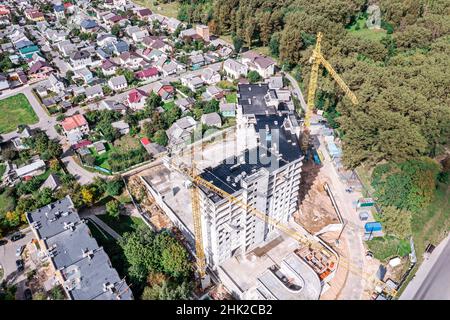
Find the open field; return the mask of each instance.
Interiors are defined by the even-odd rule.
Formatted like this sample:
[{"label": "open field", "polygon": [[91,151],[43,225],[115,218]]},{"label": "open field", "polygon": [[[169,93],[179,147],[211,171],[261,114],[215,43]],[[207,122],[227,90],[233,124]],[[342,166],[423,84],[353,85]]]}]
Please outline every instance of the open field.
[{"label": "open field", "polygon": [[174,18],[177,18],[179,6],[179,3],[175,2],[165,3],[158,3],[158,1],[154,0],[134,0],[133,2],[150,9],[152,12],[166,16]]},{"label": "open field", "polygon": [[0,100],[0,134],[10,132],[16,130],[18,125],[23,124],[36,124],[39,120],[37,116],[33,110],[28,100],[24,94],[17,94],[19,95],[12,96],[2,100]]},{"label": "open field", "polygon": [[369,40],[374,41],[381,41],[381,39],[385,36],[387,35],[386,30],[382,29],[368,29],[366,26],[366,18],[361,17],[357,20],[355,24],[350,27],[349,30],[350,34]]}]

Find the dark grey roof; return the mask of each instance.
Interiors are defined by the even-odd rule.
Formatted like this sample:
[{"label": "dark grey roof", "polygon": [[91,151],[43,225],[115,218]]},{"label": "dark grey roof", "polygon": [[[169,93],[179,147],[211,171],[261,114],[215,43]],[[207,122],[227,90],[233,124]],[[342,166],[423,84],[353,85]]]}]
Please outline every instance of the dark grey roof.
[{"label": "dark grey roof", "polygon": [[75,225],[74,229],[68,229],[52,237],[45,241],[53,256],[52,259],[56,269],[65,268],[84,258],[85,258],[84,253],[98,248],[98,245],[95,239],[90,236],[89,229],[83,221]]},{"label": "dark grey roof", "polygon": [[264,97],[268,93],[269,89],[268,84],[262,83],[258,84],[238,84],[238,105],[242,106],[243,114],[252,114],[256,115],[269,114],[275,114],[276,112],[275,108],[271,106],[267,106]]},{"label": "dark grey roof", "polygon": [[[126,286],[127,288],[125,281],[121,281],[117,271],[112,267],[109,259],[102,247],[94,251],[90,256],[80,260],[68,268],[65,268],[62,273],[66,280],[74,279],[72,290],[68,290],[73,300],[113,300],[117,299],[116,293],[121,293],[121,300],[132,300],[132,294],[129,288],[125,292]],[[111,291],[104,288],[109,284],[113,286]]]},{"label": "dark grey roof", "polygon": [[84,50],[80,50],[82,51],[77,51],[73,53],[72,52],[71,59],[74,60],[80,60],[89,58],[90,56],[89,52],[88,52]]},{"label": "dark grey roof", "polygon": [[27,213],[27,217],[30,224],[36,224],[36,231],[42,239],[49,238],[58,234],[66,230],[68,225],[78,223],[80,219],[69,196],[31,212]]},{"label": "dark grey roof", "polygon": [[[213,168],[206,168],[201,175],[205,180],[209,181],[229,194],[233,194],[241,189],[241,184],[235,180],[242,176],[242,172],[246,176],[251,175],[264,168],[269,173],[290,163],[301,158],[302,154],[296,135],[288,129],[289,123],[289,116],[276,114],[274,115],[259,115],[255,116],[256,120],[255,128],[259,136],[260,145],[256,148],[244,152],[238,157],[233,157],[226,159],[219,165]],[[222,199],[218,196],[204,190],[211,195],[212,200],[216,202]],[[277,152],[271,152],[270,149],[275,146],[272,141],[277,141],[276,148]]]}]

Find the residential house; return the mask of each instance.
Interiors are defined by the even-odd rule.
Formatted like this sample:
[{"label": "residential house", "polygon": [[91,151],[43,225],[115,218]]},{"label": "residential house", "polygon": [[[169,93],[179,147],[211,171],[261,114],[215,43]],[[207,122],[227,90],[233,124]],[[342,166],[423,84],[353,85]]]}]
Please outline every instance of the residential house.
[{"label": "residential house", "polygon": [[203,86],[203,81],[200,75],[189,75],[181,77],[181,84],[187,87],[194,92]]},{"label": "residential house", "polygon": [[204,82],[209,85],[213,85],[216,84],[221,81],[221,75],[217,72],[211,68],[206,68],[202,70],[201,77]]},{"label": "residential house", "polygon": [[106,152],[106,148],[105,144],[101,141],[96,141],[98,142],[93,143],[93,147],[94,147],[96,152],[98,153],[96,154],[102,154]]},{"label": "residential house", "polygon": [[143,58],[134,52],[124,52],[119,56],[119,60],[122,66],[134,70],[136,70],[140,68],[143,61]]},{"label": "residential house", "polygon": [[219,106],[220,112],[223,117],[235,117],[236,115],[236,104],[234,103],[220,103]]},{"label": "residential house", "polygon": [[18,134],[19,135],[11,140],[16,150],[20,151],[25,150],[30,148],[24,144],[24,139],[28,138],[32,136],[32,133],[28,126],[27,126]]},{"label": "residential house", "polygon": [[81,219],[70,197],[70,195],[31,212],[26,213],[27,220],[33,233],[34,243],[36,250],[36,255],[41,258],[46,258],[51,278],[50,285],[59,285],[64,291],[69,300],[132,300],[133,296],[131,291],[112,266],[109,258],[102,247],[100,247],[90,231],[85,221]]},{"label": "residential house", "polygon": [[113,100],[102,100],[99,106],[100,109],[107,110],[111,110],[119,112],[123,114],[126,112],[127,108],[124,104]]},{"label": "residential house", "polygon": [[140,29],[131,33],[131,37],[135,43],[141,43],[145,37],[149,36],[149,34],[147,30],[145,29]]},{"label": "residential house", "polygon": [[41,186],[40,185],[39,190],[42,190],[47,188],[51,190],[51,191],[55,191],[59,189],[61,185],[61,182],[59,178],[56,174],[51,173]]},{"label": "residential house", "polygon": [[159,74],[158,69],[154,67],[150,67],[141,71],[136,72],[135,75],[136,78],[141,81],[155,81],[159,78]]},{"label": "residential house", "polygon": [[209,42],[210,40],[210,35],[209,28],[208,26],[199,24],[199,25],[196,26],[196,32],[204,41]]},{"label": "residential house", "polygon": [[80,50],[80,51],[73,52],[70,56],[70,67],[74,70],[86,67],[92,64],[92,61],[91,56],[88,51],[84,50]]},{"label": "residential house", "polygon": [[275,69],[275,61],[270,58],[261,55],[253,51],[248,51],[242,54],[242,62],[247,65],[248,69],[253,71],[257,71],[263,78],[267,78],[274,75]]},{"label": "residential house", "polygon": [[53,73],[48,77],[47,84],[47,89],[58,94],[64,91],[65,90],[65,86],[63,81],[58,77],[54,74]]},{"label": "residential house", "polygon": [[137,11],[137,15],[140,19],[144,20],[148,20],[149,18],[152,14],[151,10],[147,8],[145,8]]},{"label": "residential house", "polygon": [[170,45],[163,41],[163,38],[158,36],[147,36],[142,40],[142,44],[148,48],[150,49],[159,50],[166,53],[170,52],[173,49]]},{"label": "residential house", "polygon": [[65,16],[65,9],[63,4],[58,4],[53,6],[53,10],[55,15],[58,19],[63,19]]},{"label": "residential house", "polygon": [[46,168],[46,164],[43,160],[39,159],[29,164],[16,169],[15,172],[18,178],[25,178],[39,175],[44,173]]},{"label": "residential house", "polygon": [[157,94],[161,97],[163,101],[167,101],[173,99],[175,95],[175,91],[174,87],[170,85],[164,84],[158,89]]},{"label": "residential house", "polygon": [[265,82],[268,83],[270,89],[278,90],[283,88],[284,86],[283,81],[283,77],[281,76],[273,76],[266,80]]},{"label": "residential house", "polygon": [[102,88],[103,87],[99,84],[96,85],[87,87],[86,90],[86,98],[90,100],[92,99],[99,98],[103,97],[104,96]]},{"label": "residential house", "polygon": [[147,93],[139,89],[133,89],[128,93],[127,100],[129,107],[135,110],[139,110],[144,108],[145,107],[145,103],[148,96]]},{"label": "residential house", "polygon": [[2,74],[0,74],[0,91],[9,89],[9,84],[8,80],[6,76]]},{"label": "residential house", "polygon": [[111,45],[117,43],[118,40],[117,39],[114,35],[107,33],[101,33],[103,34],[98,34],[97,37],[96,41],[98,46],[103,47],[109,45]]},{"label": "residential house", "polygon": [[88,123],[82,114],[77,114],[72,116],[71,116],[64,119],[61,123],[61,125],[66,136],[73,132],[77,132],[81,134],[81,135],[88,134],[89,132],[89,127]]},{"label": "residential house", "polygon": [[222,125],[221,118],[219,114],[215,112],[212,113],[204,114],[201,116],[201,123],[207,126],[211,127],[215,127],[220,128]]},{"label": "residential house", "polygon": [[53,70],[53,69],[47,62],[43,61],[36,61],[30,68],[28,72],[28,74],[31,79],[41,80],[47,78],[49,75]]},{"label": "residential house", "polygon": [[75,79],[79,79],[83,80],[85,84],[89,84],[94,78],[94,77],[91,71],[85,67],[83,67],[75,70],[74,69],[74,74],[73,78]]},{"label": "residential house", "polygon": [[107,59],[105,60],[104,60],[101,66],[102,73],[106,76],[111,76],[115,74],[118,68],[117,64],[112,61],[113,60]]},{"label": "residential house", "polygon": [[232,59],[227,59],[223,64],[223,70],[227,76],[228,76],[234,79],[238,79],[242,76],[246,76],[248,72],[248,67],[244,64],[242,64]]},{"label": "residential house", "polygon": [[195,129],[197,123],[191,116],[187,116],[177,120],[166,132],[169,140],[169,144],[172,146],[177,146],[183,144],[187,142],[191,139],[191,134]]},{"label": "residential house", "polygon": [[45,20],[44,14],[37,9],[31,8],[30,9],[26,9],[24,12],[26,18],[29,20],[36,22]]},{"label": "residential house", "polygon": [[196,100],[190,97],[186,97],[188,98],[183,98],[175,100],[175,105],[179,107],[180,108],[182,112],[184,112],[191,108],[194,105],[195,101]]},{"label": "residential house", "polygon": [[202,97],[205,101],[209,101],[213,99],[217,99],[218,100],[222,99],[224,95],[224,91],[215,86],[208,86],[205,91],[202,95]]},{"label": "residential house", "polygon": [[96,21],[91,19],[86,19],[81,22],[80,26],[83,32],[91,32],[98,27],[98,25]]},{"label": "residential house", "polygon": [[153,143],[147,138],[141,138],[141,143],[146,150],[150,156],[155,157],[160,154],[166,151],[167,149],[159,144]]},{"label": "residential house", "polygon": [[25,60],[29,59],[34,55],[32,54],[36,53],[40,52],[39,47],[35,45],[30,45],[32,46],[27,46],[20,49],[19,50],[19,55]]},{"label": "residential house", "polygon": [[126,89],[128,85],[125,76],[121,75],[119,76],[115,76],[108,80],[108,84],[111,89],[115,91],[118,91]]},{"label": "residential house", "polygon": [[112,127],[117,129],[120,133],[121,135],[125,135],[129,133],[130,129],[130,128],[129,124],[122,120],[121,120],[119,121],[118,121],[111,123]]},{"label": "residential house", "polygon": [[190,56],[189,59],[190,63],[193,70],[196,70],[205,65],[205,60],[202,53],[201,53]]}]

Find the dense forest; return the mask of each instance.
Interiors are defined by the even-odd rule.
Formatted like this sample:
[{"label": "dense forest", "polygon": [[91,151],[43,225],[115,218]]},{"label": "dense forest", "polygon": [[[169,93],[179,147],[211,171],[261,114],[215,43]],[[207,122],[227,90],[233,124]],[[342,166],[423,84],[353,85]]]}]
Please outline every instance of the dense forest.
[{"label": "dense forest", "polygon": [[361,26],[357,23],[367,17],[366,12],[369,0],[322,0],[318,1],[298,0],[209,0],[187,1],[181,0],[179,18],[189,23],[207,23],[214,34],[233,36],[234,43],[249,48],[268,47],[272,55],[276,57],[285,70],[292,70],[305,88],[308,83],[310,66],[308,62],[317,32],[322,31],[324,35],[322,52],[359,98],[360,104],[354,107],[324,70],[320,79],[316,105],[326,111],[331,123],[340,129],[343,142],[345,164],[353,169],[362,163],[373,165],[385,160],[397,162],[424,155],[433,157],[442,151],[450,136],[450,78],[448,72],[450,68],[450,2],[443,0],[391,0],[371,1],[379,5],[382,13],[382,25],[381,36],[371,37],[369,33],[354,32]]},{"label": "dense forest", "polygon": [[[276,59],[283,70],[291,73],[299,82],[305,93],[308,84],[310,67],[309,60],[319,31],[323,32],[322,53],[358,97],[359,104],[354,106],[323,68],[321,70],[315,104],[318,109],[324,110],[329,124],[336,129],[342,141],[344,165],[351,169],[364,167],[369,176],[368,187],[382,209],[381,219],[388,234],[398,239],[407,239],[413,234],[420,255],[427,241],[440,241],[449,229],[450,161],[449,150],[450,130],[450,2],[446,0],[207,0],[190,1],[179,0],[180,6],[178,18],[190,24],[199,23],[208,24],[212,33],[232,39],[237,52],[252,49],[269,54]],[[370,30],[366,24],[368,17],[367,8],[373,4],[379,5],[381,13],[381,30]]]}]

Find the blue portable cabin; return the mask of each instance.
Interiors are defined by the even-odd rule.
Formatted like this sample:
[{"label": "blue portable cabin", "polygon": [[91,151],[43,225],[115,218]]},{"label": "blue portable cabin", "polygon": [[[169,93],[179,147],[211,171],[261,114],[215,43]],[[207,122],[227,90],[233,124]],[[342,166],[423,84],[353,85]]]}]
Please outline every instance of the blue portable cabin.
[{"label": "blue portable cabin", "polygon": [[365,224],[365,231],[366,233],[377,232],[382,230],[382,226],[380,222],[369,222]]}]

